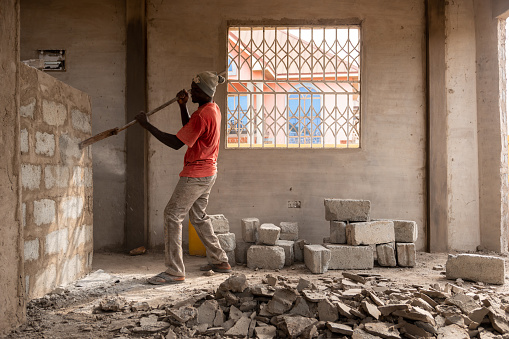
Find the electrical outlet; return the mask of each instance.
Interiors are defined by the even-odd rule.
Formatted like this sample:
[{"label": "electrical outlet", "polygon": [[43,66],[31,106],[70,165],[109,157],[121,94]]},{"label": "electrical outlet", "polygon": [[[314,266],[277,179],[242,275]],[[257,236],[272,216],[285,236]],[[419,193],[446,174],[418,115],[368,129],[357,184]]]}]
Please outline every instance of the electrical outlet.
[{"label": "electrical outlet", "polygon": [[288,208],[301,208],[301,201],[288,201]]}]

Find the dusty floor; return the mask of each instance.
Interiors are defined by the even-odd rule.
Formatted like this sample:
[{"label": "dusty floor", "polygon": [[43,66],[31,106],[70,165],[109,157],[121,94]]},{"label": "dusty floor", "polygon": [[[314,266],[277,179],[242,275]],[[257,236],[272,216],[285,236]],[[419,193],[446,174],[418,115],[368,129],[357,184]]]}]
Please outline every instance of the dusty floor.
[{"label": "dusty floor", "polygon": [[[199,290],[213,290],[229,276],[225,274],[216,274],[206,277],[198,268],[206,262],[206,258],[185,256],[187,274],[185,284],[169,286],[154,286],[146,283],[147,278],[164,270],[164,255],[160,253],[148,253],[138,256],[99,253],[95,254],[92,274],[77,283],[56,290],[55,293],[33,301],[28,305],[27,323],[4,338],[106,338],[123,337],[164,338],[165,332],[155,333],[120,333],[119,330],[125,322],[142,317],[136,312],[118,312],[98,313],[94,311],[103,300],[113,297],[127,302],[146,302],[153,308],[160,308],[190,296]],[[417,253],[417,268],[385,268],[377,267],[366,272],[380,274],[395,286],[445,284],[449,281],[441,274],[445,269],[447,254],[439,254]],[[250,283],[259,283],[266,274],[283,275],[289,278],[307,278],[319,284],[322,279],[340,277],[343,271],[330,271],[322,275],[312,275],[304,265],[299,263],[279,271],[265,270],[253,271],[244,266],[236,266],[233,270],[246,274]],[[509,293],[509,282],[502,286],[490,286],[490,288],[502,294]],[[440,271],[432,268],[440,265],[445,268]],[[361,273],[357,269],[350,272]],[[472,283],[465,282],[465,287]]]}]

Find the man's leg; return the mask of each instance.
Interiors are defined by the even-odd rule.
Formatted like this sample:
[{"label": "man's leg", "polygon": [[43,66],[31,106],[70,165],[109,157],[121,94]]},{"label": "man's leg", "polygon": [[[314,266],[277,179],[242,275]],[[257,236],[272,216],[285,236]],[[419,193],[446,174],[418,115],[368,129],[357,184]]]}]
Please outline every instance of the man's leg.
[{"label": "man's leg", "polygon": [[[208,204],[209,195],[216,178],[214,175],[213,177],[209,177],[208,184],[209,188],[196,200],[189,211],[189,218],[199,237],[207,249],[213,265],[214,264],[228,263],[228,259],[225,252],[220,246],[218,238],[214,233],[212,224],[210,218],[205,211]],[[208,178],[199,178],[203,180]]]},{"label": "man's leg", "polygon": [[208,185],[201,185],[195,180],[200,178],[195,178],[181,177],[175,188],[173,194],[164,211],[165,229],[165,263],[167,267],[166,273],[175,276],[185,277],[185,268],[183,260],[182,243],[182,222],[194,202],[208,189]]}]

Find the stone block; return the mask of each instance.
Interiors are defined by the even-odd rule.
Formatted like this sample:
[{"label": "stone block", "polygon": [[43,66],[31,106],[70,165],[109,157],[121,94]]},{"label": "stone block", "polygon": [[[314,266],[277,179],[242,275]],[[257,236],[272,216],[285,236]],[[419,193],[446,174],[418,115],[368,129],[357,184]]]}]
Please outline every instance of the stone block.
[{"label": "stone block", "polygon": [[92,169],[87,167],[75,166],[73,170],[73,174],[72,181],[75,186],[80,187],[92,187]]},{"label": "stone block", "polygon": [[275,245],[283,248],[285,252],[285,266],[289,266],[293,265],[294,261],[294,241],[284,240],[278,240]]},{"label": "stone block", "polygon": [[41,177],[42,169],[41,171],[41,166],[28,164],[21,164],[21,179],[22,187],[26,189],[32,190],[39,189],[40,185]]},{"label": "stone block", "polygon": [[446,265],[446,278],[455,280],[459,278],[470,281],[481,282],[492,284],[504,284],[505,270],[504,259],[496,257],[471,254],[460,254],[456,255],[449,255]]},{"label": "stone block", "polygon": [[19,110],[20,116],[33,119],[34,115],[35,108],[36,104],[36,99],[32,97],[26,105],[20,105]]},{"label": "stone block", "polygon": [[232,268],[233,267],[236,266],[235,252],[234,250],[232,251],[225,251],[226,254],[228,258],[228,262]]},{"label": "stone block", "polygon": [[39,257],[39,241],[40,240],[36,239],[35,240],[25,241],[24,244],[24,261],[27,262],[25,261],[37,260]]},{"label": "stone block", "polygon": [[52,126],[60,126],[64,124],[67,118],[67,109],[63,104],[47,100],[43,100],[42,111],[43,117],[43,121]]},{"label": "stone block", "polygon": [[329,269],[333,270],[338,269],[346,270],[349,269],[372,269],[374,265],[373,252],[372,248],[369,246],[355,246],[334,244],[326,245],[325,246],[331,253],[331,259],[329,265]]},{"label": "stone block", "polygon": [[44,176],[45,186],[48,190],[54,187],[63,188],[67,188],[69,184],[69,168],[65,166],[57,166],[49,165],[44,168]]},{"label": "stone block", "polygon": [[221,233],[216,235],[219,241],[221,247],[225,252],[234,251],[236,246],[236,242],[235,235],[234,233]]},{"label": "stone block", "polygon": [[247,252],[249,248],[254,244],[251,243],[238,241],[236,245],[235,252],[236,263],[246,264],[247,262]]},{"label": "stone block", "polygon": [[297,262],[303,262],[304,260],[304,246],[309,244],[309,242],[304,239],[300,239],[294,242],[294,261]]},{"label": "stone block", "polygon": [[260,243],[267,245],[275,245],[277,240],[279,240],[280,230],[281,229],[273,224],[263,224],[259,227],[258,232],[258,238]]},{"label": "stone block", "polygon": [[366,245],[388,243],[395,241],[394,229],[394,225],[392,221],[384,220],[356,223],[351,223],[346,226],[346,236],[347,244],[352,245]]},{"label": "stone block", "polygon": [[69,241],[68,236],[68,230],[65,228],[50,233],[46,235],[45,242],[45,254],[53,254],[61,252],[66,252],[67,250]]},{"label": "stone block", "polygon": [[60,208],[62,215],[63,219],[75,219],[79,218],[82,214],[84,205],[83,202],[83,197],[79,196],[72,196],[63,198],[60,204]]},{"label": "stone block", "polygon": [[35,137],[35,153],[41,155],[50,156],[50,157],[54,155],[55,151],[55,137],[53,134],[43,133],[37,131]]},{"label": "stone block", "polygon": [[209,215],[215,233],[227,233],[230,231],[228,219],[222,214],[218,214],[216,215]]},{"label": "stone block", "polygon": [[244,241],[248,243],[253,243],[257,242],[257,231],[260,225],[260,223],[259,219],[255,218],[244,218],[241,220],[242,236]]},{"label": "stone block", "polygon": [[55,201],[48,199],[43,199],[34,201],[33,216],[34,214],[34,223],[39,226],[43,224],[48,224],[52,223],[56,221],[56,205]]},{"label": "stone block", "polygon": [[330,243],[337,244],[345,244],[346,242],[346,223],[341,221],[333,220],[331,221],[330,222],[330,235],[329,239]]},{"label": "stone block", "polygon": [[252,269],[256,268],[269,269],[283,269],[285,262],[285,252],[283,248],[278,246],[274,246],[252,245],[247,252],[247,266]]},{"label": "stone block", "polygon": [[304,245],[304,261],[306,266],[312,273],[319,274],[327,272],[331,259],[331,251],[323,246],[321,245]]},{"label": "stone block", "polygon": [[359,222],[364,221],[370,221],[370,201],[366,200],[338,199],[324,199],[325,211],[325,219],[328,221],[336,220],[341,221],[355,221]]},{"label": "stone block", "polygon": [[290,240],[294,241],[298,239],[298,232],[299,234],[298,227],[298,222],[281,222],[280,225],[280,229],[281,229],[279,238],[282,240]]},{"label": "stone block", "polygon": [[404,267],[414,267],[416,263],[416,253],[415,244],[413,243],[396,243],[397,261],[398,265]]},{"label": "stone block", "polygon": [[396,242],[408,243],[412,243],[416,241],[418,237],[418,230],[417,223],[414,221],[397,220],[393,220],[394,225],[395,239]]},{"label": "stone block", "polygon": [[72,109],[71,112],[71,121],[74,128],[80,131],[86,133],[91,133],[90,115],[81,111],[77,109]]},{"label": "stone block", "polygon": [[73,162],[73,159],[78,161],[81,157],[82,152],[79,148],[79,143],[81,140],[77,138],[70,136],[67,134],[61,134],[59,138],[59,147],[61,159],[64,163],[69,164]]},{"label": "stone block", "polygon": [[29,137],[27,129],[22,129],[20,132],[20,137],[21,141],[20,145],[20,149],[22,153],[27,153],[29,150]]},{"label": "stone block", "polygon": [[377,260],[379,265],[385,267],[395,267],[397,264],[396,260],[395,245],[394,243],[390,243],[386,244],[382,244],[376,245],[377,256]]}]

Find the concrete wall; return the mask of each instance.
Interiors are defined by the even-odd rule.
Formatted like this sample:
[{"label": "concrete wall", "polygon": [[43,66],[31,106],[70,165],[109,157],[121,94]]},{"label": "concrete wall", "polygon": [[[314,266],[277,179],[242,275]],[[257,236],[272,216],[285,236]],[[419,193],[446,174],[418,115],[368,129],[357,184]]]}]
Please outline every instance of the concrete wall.
[{"label": "concrete wall", "polygon": [[[92,111],[97,112],[92,119],[92,132],[95,134],[114,127],[124,126],[125,120],[125,0],[89,0],[76,2],[61,0],[46,2],[27,0],[21,3],[21,60],[37,58],[37,49],[65,49],[67,71],[50,73],[56,78],[90,95],[92,102]],[[102,141],[91,146],[94,157],[93,171],[95,187],[94,202],[94,225],[101,225],[94,232],[95,249],[116,249],[122,246],[124,239],[125,201],[125,135],[122,134]]]},{"label": "concrete wall", "polygon": [[21,161],[22,209],[24,232],[24,275],[27,298],[31,299],[42,296],[61,284],[67,284],[87,274],[91,270],[93,252],[93,221],[92,158],[90,149],[80,150],[78,146],[79,142],[91,136],[91,117],[90,96],[67,85],[47,74],[22,64],[21,71],[21,92],[20,105],[21,127]]},{"label": "concrete wall", "polygon": [[0,225],[0,301],[1,306],[0,319],[0,335],[23,322],[25,318],[25,309],[23,279],[23,252],[22,247],[23,237],[21,221],[21,193],[19,171],[20,173],[20,137],[18,108],[19,102],[19,2],[15,0],[0,1],[0,67],[2,71],[2,86],[0,86],[0,122],[0,145],[0,160],[0,214],[2,218]]},{"label": "concrete wall", "polygon": [[[147,1],[148,40],[148,96],[150,109],[170,99],[181,89],[190,85],[191,79],[196,73],[206,70],[223,71],[226,67],[226,33],[228,20],[234,20],[238,23],[253,21],[260,24],[267,22],[314,24],[322,20],[362,20],[363,57],[362,62],[362,148],[357,150],[226,150],[222,145],[220,150],[218,179],[212,191],[208,210],[210,214],[222,213],[229,219],[232,231],[240,236],[240,219],[246,217],[258,217],[262,222],[299,221],[301,237],[319,243],[329,232],[324,216],[323,198],[371,199],[373,218],[398,218],[414,220],[418,223],[420,232],[417,247],[422,250],[425,246],[425,147],[426,143],[425,120],[426,111],[425,94],[425,23],[424,2],[420,0],[404,0],[385,2],[366,0],[351,2],[326,0],[310,5],[309,1],[260,1],[254,2],[221,0],[213,2],[173,2]],[[163,210],[178,179],[178,174],[182,167],[185,149],[175,152],[151,137],[149,144],[149,233],[152,246],[161,245],[163,240]],[[178,107],[174,106],[153,116],[152,120],[159,128],[175,134],[181,126]],[[224,113],[226,105],[225,87],[220,87],[215,98]],[[302,209],[287,209],[287,200],[302,200]]]}]

